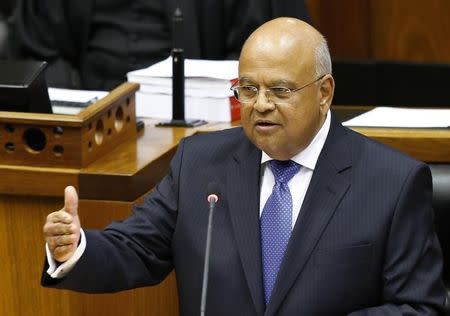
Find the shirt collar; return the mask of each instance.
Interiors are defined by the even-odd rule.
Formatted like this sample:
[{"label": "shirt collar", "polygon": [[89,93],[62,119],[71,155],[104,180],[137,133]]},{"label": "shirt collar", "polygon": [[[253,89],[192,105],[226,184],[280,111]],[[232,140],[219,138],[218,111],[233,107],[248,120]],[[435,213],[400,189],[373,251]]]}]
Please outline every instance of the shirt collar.
[{"label": "shirt collar", "polygon": [[[309,145],[302,151],[290,159],[294,161],[302,166],[312,170],[314,170],[316,164],[321,151],[324,145],[330,128],[331,122],[331,113],[329,109],[326,116],[326,119],[324,123]],[[263,151],[261,159],[261,165],[273,159]]]}]

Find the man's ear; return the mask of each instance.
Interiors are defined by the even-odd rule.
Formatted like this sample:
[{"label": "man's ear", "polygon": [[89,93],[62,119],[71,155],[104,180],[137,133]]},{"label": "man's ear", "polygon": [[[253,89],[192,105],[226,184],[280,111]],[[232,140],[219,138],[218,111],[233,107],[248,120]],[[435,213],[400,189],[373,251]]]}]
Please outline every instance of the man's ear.
[{"label": "man's ear", "polygon": [[320,88],[319,93],[320,91],[320,106],[322,114],[326,114],[330,107],[331,106],[334,93],[335,84],[334,79],[331,74],[327,74],[321,79]]}]

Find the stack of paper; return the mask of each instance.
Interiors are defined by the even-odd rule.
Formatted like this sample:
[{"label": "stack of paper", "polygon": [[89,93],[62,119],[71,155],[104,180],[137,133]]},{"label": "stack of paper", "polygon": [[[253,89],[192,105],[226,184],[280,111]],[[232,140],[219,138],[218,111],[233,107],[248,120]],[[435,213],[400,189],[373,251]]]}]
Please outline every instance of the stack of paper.
[{"label": "stack of paper", "polygon": [[[218,61],[185,59],[185,119],[201,119],[209,121],[218,121],[229,122],[240,119],[240,112],[239,103],[232,97],[231,82],[238,77],[238,61]],[[163,61],[144,69],[133,71],[127,74],[128,81],[140,84],[140,89],[136,94],[136,116],[166,119],[172,119],[172,58],[170,57]]]}]

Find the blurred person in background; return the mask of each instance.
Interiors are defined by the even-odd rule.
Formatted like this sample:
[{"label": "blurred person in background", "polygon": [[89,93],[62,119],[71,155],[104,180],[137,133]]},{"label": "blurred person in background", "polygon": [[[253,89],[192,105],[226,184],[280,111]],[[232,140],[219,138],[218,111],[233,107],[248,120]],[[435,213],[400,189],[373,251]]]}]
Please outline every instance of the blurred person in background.
[{"label": "blurred person in background", "polygon": [[29,58],[48,61],[47,80],[49,86],[57,87],[102,90],[111,90],[126,80],[126,72],[147,67],[168,57],[172,48],[172,16],[178,2],[184,17],[184,49],[186,58],[211,59],[215,60],[230,59],[237,59],[242,45],[251,32],[266,21],[278,16],[290,16],[310,21],[304,1],[274,0],[221,1],[217,0],[186,0],[182,1],[168,0],[82,0],[18,0],[12,37],[15,58]]},{"label": "blurred person in background", "polygon": [[8,53],[9,47],[8,43],[9,27],[9,20],[13,10],[15,4],[15,0],[2,0],[0,3],[0,58],[6,58]]}]

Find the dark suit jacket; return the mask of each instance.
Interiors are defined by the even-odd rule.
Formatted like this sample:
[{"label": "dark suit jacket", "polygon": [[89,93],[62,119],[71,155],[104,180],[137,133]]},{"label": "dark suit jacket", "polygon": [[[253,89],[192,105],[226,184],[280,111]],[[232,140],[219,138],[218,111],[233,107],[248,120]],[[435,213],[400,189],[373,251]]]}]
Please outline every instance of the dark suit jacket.
[{"label": "dark suit jacket", "polygon": [[197,315],[199,311],[208,211],[206,196],[207,184],[214,181],[220,184],[220,198],[215,212],[206,314],[217,316],[242,315],[348,315],[426,315],[435,315],[444,303],[445,293],[440,280],[442,264],[440,248],[433,229],[431,202],[431,176],[427,166],[343,127],[332,119],[331,129],[321,153],[297,221],[295,225],[270,303],[266,308],[263,301],[259,219],[260,153],[239,128],[188,138],[181,142],[172,163],[170,172],[127,221],[112,224],[103,232],[87,231],[87,249],[73,270],[63,280],[51,280],[44,272],[43,285],[89,292],[108,292],[159,283],[174,267],[177,277],[181,315]]}]

